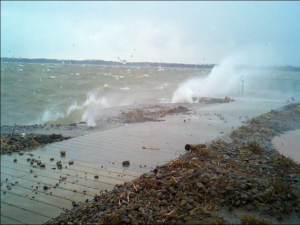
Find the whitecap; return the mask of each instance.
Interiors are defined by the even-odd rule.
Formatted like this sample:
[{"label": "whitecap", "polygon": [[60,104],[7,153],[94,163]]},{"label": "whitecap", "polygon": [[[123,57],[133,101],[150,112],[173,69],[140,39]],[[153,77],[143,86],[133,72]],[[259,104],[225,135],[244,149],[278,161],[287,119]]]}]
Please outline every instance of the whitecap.
[{"label": "whitecap", "polygon": [[57,120],[57,119],[62,118],[64,118],[64,114],[60,112],[57,112],[56,110],[46,109],[48,110],[44,111],[42,118],[35,122],[39,124],[43,123],[42,124]]},{"label": "whitecap", "polygon": [[55,76],[49,76],[49,78],[55,79],[57,77]]},{"label": "whitecap", "polygon": [[126,88],[119,88],[122,90],[129,90],[131,88],[128,87],[124,87]]},{"label": "whitecap", "polygon": [[101,87],[98,87],[97,90],[106,90],[110,88],[111,87],[107,84],[105,84]]}]

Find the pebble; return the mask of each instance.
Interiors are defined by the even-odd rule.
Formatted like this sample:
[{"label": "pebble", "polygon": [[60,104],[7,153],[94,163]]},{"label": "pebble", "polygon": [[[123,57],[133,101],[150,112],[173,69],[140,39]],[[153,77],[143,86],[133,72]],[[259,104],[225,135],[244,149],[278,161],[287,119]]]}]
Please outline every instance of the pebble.
[{"label": "pebble", "polygon": [[239,200],[235,202],[235,205],[238,206],[240,205],[241,201]]},{"label": "pebble", "polygon": [[123,161],[122,164],[124,166],[129,166],[130,164],[131,163],[127,160],[128,161]]},{"label": "pebble", "polygon": [[164,176],[162,174],[158,174],[155,176],[159,179],[160,179]]},{"label": "pebble", "polygon": [[241,193],[241,199],[243,200],[247,200],[249,198],[247,194],[245,193]]},{"label": "pebble", "polygon": [[250,188],[252,188],[253,184],[251,183],[246,183],[246,187],[247,186]]},{"label": "pebble", "polygon": [[182,200],[180,204],[182,206],[186,204],[188,202],[186,200]]},{"label": "pebble", "polygon": [[201,182],[197,182],[196,184],[198,188],[204,189],[205,188],[203,184]]},{"label": "pebble", "polygon": [[248,204],[247,206],[247,210],[251,210],[255,209],[255,206],[252,204]]},{"label": "pebble", "polygon": [[234,191],[234,188],[231,186],[227,186],[226,189],[228,191]]},{"label": "pebble", "polygon": [[153,208],[155,211],[160,211],[161,209],[161,208],[154,205]]},{"label": "pebble", "polygon": [[240,189],[245,190],[247,186],[245,184],[241,184],[240,187]]}]

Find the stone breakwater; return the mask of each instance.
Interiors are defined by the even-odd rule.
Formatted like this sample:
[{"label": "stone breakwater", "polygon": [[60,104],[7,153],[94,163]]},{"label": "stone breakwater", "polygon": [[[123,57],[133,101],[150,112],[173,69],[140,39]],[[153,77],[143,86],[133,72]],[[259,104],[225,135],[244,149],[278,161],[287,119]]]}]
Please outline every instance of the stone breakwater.
[{"label": "stone breakwater", "polygon": [[[128,123],[126,124],[133,123],[137,123],[150,121],[155,122],[163,121],[161,118],[172,115],[179,114],[184,115],[188,115],[192,113],[188,108],[181,105],[177,105],[175,106],[171,105],[167,106],[161,105],[149,105],[149,106],[138,108],[131,108],[124,110],[120,110],[120,113],[116,116],[109,117],[105,120],[109,122]],[[193,101],[196,103],[205,104],[215,104],[228,103],[234,101],[234,100],[226,96],[224,99],[216,98],[199,98],[193,97]]]},{"label": "stone breakwater", "polygon": [[1,135],[1,154],[10,154],[14,152],[18,152],[21,150],[33,148],[50,143],[66,140],[72,137],[64,137],[63,135],[59,134],[47,134],[49,135],[41,134],[28,134],[30,135],[22,134],[24,135],[20,134],[16,133],[18,134],[6,135]]},{"label": "stone breakwater", "polygon": [[[286,221],[299,221],[300,215],[300,169],[299,164],[275,151],[271,143],[272,138],[284,132],[300,128],[300,104],[290,104],[278,110],[274,110],[252,119],[245,125],[231,132],[229,141],[215,140],[207,147],[188,152],[162,166],[157,167],[152,171],[142,175],[136,180],[119,185],[109,192],[100,192],[93,200],[84,202],[73,202],[73,207],[45,224],[69,223],[78,224],[228,224],[232,223],[257,224],[286,223]],[[235,219],[231,219],[234,214]]]}]

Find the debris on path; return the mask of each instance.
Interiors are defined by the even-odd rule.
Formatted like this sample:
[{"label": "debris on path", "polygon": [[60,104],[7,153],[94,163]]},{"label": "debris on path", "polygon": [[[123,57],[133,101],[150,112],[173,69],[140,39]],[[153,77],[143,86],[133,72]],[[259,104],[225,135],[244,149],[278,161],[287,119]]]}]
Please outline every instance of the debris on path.
[{"label": "debris on path", "polygon": [[119,185],[109,192],[103,192],[95,196],[93,200],[77,205],[67,212],[45,224],[69,223],[78,224],[94,223],[99,224],[228,224],[232,223],[228,217],[221,216],[224,210],[229,213],[239,212],[240,217],[235,218],[241,223],[246,224],[256,223],[267,224],[278,223],[287,219],[292,215],[300,217],[300,165],[291,159],[280,154],[272,148],[271,141],[274,136],[286,131],[300,128],[300,114],[296,110],[299,104],[290,104],[281,109],[271,111],[248,121],[247,125],[242,126],[230,134],[230,143],[217,139],[208,146],[190,151],[176,159],[155,168],[152,172],[142,175],[136,180]]}]

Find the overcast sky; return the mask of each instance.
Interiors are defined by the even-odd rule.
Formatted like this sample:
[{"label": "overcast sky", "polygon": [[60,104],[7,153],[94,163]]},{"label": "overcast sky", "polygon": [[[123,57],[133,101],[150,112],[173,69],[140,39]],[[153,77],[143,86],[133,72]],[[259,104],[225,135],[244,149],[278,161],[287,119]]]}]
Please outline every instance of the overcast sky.
[{"label": "overcast sky", "polygon": [[57,2],[33,1],[29,2],[1,1],[1,57],[51,58],[62,59],[98,59],[118,61],[118,57],[130,61],[147,61],[185,63],[218,63],[225,58],[238,51],[245,49],[257,49],[273,57],[271,64],[300,66],[300,2],[257,1],[239,2],[195,2],[136,2],[80,1]]}]

